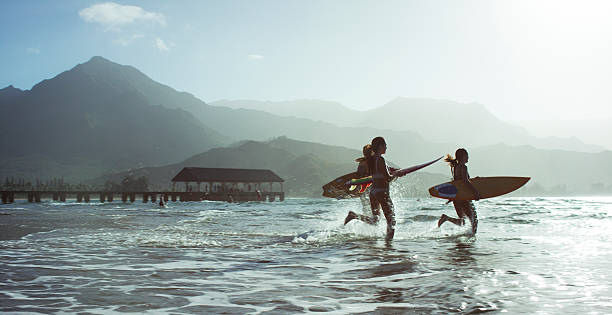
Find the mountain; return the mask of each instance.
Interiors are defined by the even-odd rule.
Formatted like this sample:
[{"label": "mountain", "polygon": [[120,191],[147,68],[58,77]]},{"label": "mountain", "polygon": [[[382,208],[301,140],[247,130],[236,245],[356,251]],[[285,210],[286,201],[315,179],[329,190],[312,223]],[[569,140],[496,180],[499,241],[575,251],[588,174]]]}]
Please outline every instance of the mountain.
[{"label": "mountain", "polygon": [[432,152],[439,152],[440,145],[427,142],[419,135],[411,131],[396,131],[366,126],[352,127],[340,127],[331,123],[303,118],[289,117],[283,117],[262,111],[247,109],[235,109],[226,107],[212,106],[201,102],[200,106],[191,107],[190,111],[206,125],[231,138],[237,140],[246,139],[258,141],[263,141],[280,136],[306,141],[353,148],[361,150],[362,146],[370,142],[374,136],[383,136],[393,143],[398,144],[392,154],[394,159],[401,163],[420,160],[425,155],[427,160]]},{"label": "mountain", "polygon": [[[556,139],[560,137],[564,139],[569,138],[569,140],[575,142],[576,147],[569,145],[568,150],[577,151],[581,151],[580,144],[584,141],[591,143],[596,143],[600,144],[609,150],[612,150],[612,138],[608,135],[612,134],[612,126],[610,123],[610,117],[601,116],[583,119],[578,118],[570,120],[560,120],[551,118],[547,120],[531,120],[513,121],[514,124],[522,126],[531,133],[539,137],[548,141],[553,141],[548,137],[554,134]],[[599,152],[595,150],[592,152]]]},{"label": "mountain", "polygon": [[[100,173],[108,169],[117,170],[145,165],[165,164],[179,160],[198,152],[224,144],[228,139],[203,124],[186,110],[166,108],[161,102],[154,102],[138,88],[146,82],[146,77],[133,68],[114,64],[100,57],[95,57],[90,60],[52,78],[41,82],[28,91],[22,91],[9,87],[0,91],[0,99],[4,101],[0,107],[0,116],[7,118],[0,127],[0,146],[7,149],[0,151],[0,159],[8,170],[31,178],[50,171],[42,167],[19,167],[24,161],[40,159],[55,165],[58,172],[66,167],[96,169]],[[14,175],[0,172],[0,176]]]},{"label": "mountain", "polygon": [[322,121],[334,124],[340,126],[355,126],[355,122],[363,120],[364,113],[350,109],[337,102],[333,102],[313,99],[306,99],[302,100],[282,101],[275,102],[271,101],[241,100],[221,100],[208,103],[213,106],[227,107],[235,109],[247,109],[264,111],[278,116],[304,118],[315,121]]},{"label": "mountain", "polygon": [[2,89],[0,89],[0,106],[7,105],[13,102],[18,99],[18,98],[24,94],[24,91],[20,89],[16,88],[14,88],[11,84],[7,87]]},{"label": "mountain", "polygon": [[387,124],[398,130],[412,130],[417,131],[427,140],[438,142],[454,142],[464,146],[476,146],[491,145],[501,143],[508,145],[528,145],[543,149],[576,150],[586,152],[598,152],[605,151],[604,147],[585,144],[574,138],[562,138],[556,137],[540,138],[532,136],[527,130],[522,127],[508,123],[499,119],[486,109],[484,105],[476,103],[461,103],[445,100],[440,100],[416,98],[406,98],[400,97],[378,108],[367,112],[368,117],[384,117]]},{"label": "mountain", "polygon": [[267,111],[282,116],[304,118],[346,127],[354,127],[373,126],[372,121],[378,121],[376,128],[381,130],[408,131],[420,135],[426,142],[449,143],[453,146],[462,146],[471,147],[504,143],[510,145],[529,145],[543,149],[559,149],[586,152],[600,152],[606,149],[601,146],[586,144],[575,138],[567,137],[534,137],[522,127],[500,120],[490,112],[482,105],[477,103],[462,103],[444,100],[399,97],[377,108],[366,111],[358,111],[349,109],[338,103],[315,100],[301,100],[278,102],[265,102],[250,100],[224,100],[211,103],[211,105]]},{"label": "mountain", "polygon": [[[370,142],[374,135],[381,135],[387,137],[390,141],[402,145],[396,147],[394,158],[400,163],[420,160],[422,156],[426,156],[428,160],[431,153],[439,151],[439,144],[431,145],[415,132],[405,130],[395,131],[384,128],[377,128],[366,125],[353,127],[340,127],[332,123],[294,117],[285,117],[259,110],[243,109],[236,109],[220,106],[212,106],[188,93],[178,91],[152,80],[134,67],[118,64],[100,57],[93,57],[90,61],[74,68],[84,73],[89,77],[93,77],[98,84],[105,86],[108,90],[123,93],[134,93],[142,97],[144,103],[151,105],[159,105],[169,109],[185,110],[194,115],[201,123],[227,138],[226,142],[232,141],[249,140],[263,141],[283,135],[293,139],[361,149],[363,145]],[[317,107],[320,112],[329,104],[324,102]],[[48,85],[44,80],[41,84]]]},{"label": "mountain", "polygon": [[549,188],[557,186],[564,186],[568,194],[581,194],[588,193],[593,185],[602,184],[609,187],[612,182],[611,176],[612,172],[612,151],[606,151],[598,153],[591,153],[556,150],[543,150],[528,146],[511,146],[500,144],[487,146],[472,149],[469,153],[470,157],[468,165],[471,176],[528,176],[532,177],[530,184],[537,184]]},{"label": "mountain", "polygon": [[[0,108],[3,117],[12,117],[11,121],[0,126],[0,144],[11,149],[0,152],[0,162],[7,161],[7,168],[15,173],[33,175],[55,173],[35,167],[28,169],[23,167],[23,162],[38,154],[42,155],[60,170],[72,166],[75,170],[79,167],[113,171],[141,166],[171,163],[206,149],[245,139],[263,141],[283,135],[296,139],[359,149],[375,135],[382,135],[396,145],[390,156],[400,164],[429,160],[433,152],[440,153],[440,145],[427,143],[416,133],[409,131],[394,131],[364,126],[345,128],[329,123],[294,117],[283,117],[262,111],[211,106],[188,93],[180,92],[152,80],[134,67],[118,64],[100,57],[94,58],[50,79],[40,82],[29,91],[23,91],[16,101]],[[13,175],[0,172],[0,176]]]}]

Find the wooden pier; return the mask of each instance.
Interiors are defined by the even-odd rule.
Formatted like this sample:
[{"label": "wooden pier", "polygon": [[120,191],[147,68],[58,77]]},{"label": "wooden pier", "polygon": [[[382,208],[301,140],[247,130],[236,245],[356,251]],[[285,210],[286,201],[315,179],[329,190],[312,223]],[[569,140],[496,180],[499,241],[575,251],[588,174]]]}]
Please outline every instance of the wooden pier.
[{"label": "wooden pier", "polygon": [[[8,190],[0,191],[2,203],[12,203],[17,199],[26,199],[30,202],[40,202],[44,199],[50,199],[54,201],[65,202],[68,198],[81,202],[97,201],[102,202],[112,202],[116,199],[125,202],[134,202],[141,199],[143,203],[151,202],[156,203],[159,197],[166,202],[171,201],[203,201],[207,200],[214,201],[239,202],[254,201],[284,201],[285,195],[283,188],[284,180],[270,170],[252,169],[207,168],[185,167],[171,180],[173,188],[169,191],[129,191],[140,189],[145,190],[149,188],[106,188],[102,190],[91,191],[87,190],[43,190],[35,188],[31,190]],[[184,191],[176,187],[176,183],[185,183]]]},{"label": "wooden pier", "polygon": [[283,201],[285,196],[283,192],[194,192],[164,192],[160,191],[142,192],[93,191],[24,191],[0,191],[2,203],[13,203],[17,199],[26,199],[30,202],[42,202],[42,200],[51,200],[61,202],[66,202],[66,200],[76,200],[76,202],[94,202],[98,201],[102,203],[116,201],[129,202],[142,201],[144,204],[149,202],[156,203],[160,198],[167,202],[172,201],[174,202],[179,201],[183,202],[190,201],[203,201],[207,200],[214,201],[239,202],[252,201]]}]

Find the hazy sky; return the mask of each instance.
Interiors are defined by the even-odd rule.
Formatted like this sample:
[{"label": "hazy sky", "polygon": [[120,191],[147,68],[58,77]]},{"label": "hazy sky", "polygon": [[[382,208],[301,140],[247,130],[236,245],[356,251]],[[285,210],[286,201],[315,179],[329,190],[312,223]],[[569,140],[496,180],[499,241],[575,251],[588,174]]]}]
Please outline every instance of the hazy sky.
[{"label": "hazy sky", "polygon": [[98,54],[121,64],[133,65],[156,80],[178,89],[190,92],[204,100],[235,99],[279,100],[313,98],[337,101],[351,108],[364,109],[379,106],[398,96],[440,98],[466,102],[480,102],[504,120],[599,119],[612,118],[612,1],[331,1],[125,1],[107,2],[74,0],[58,1],[5,1],[0,2],[0,86],[14,85],[24,90]]}]

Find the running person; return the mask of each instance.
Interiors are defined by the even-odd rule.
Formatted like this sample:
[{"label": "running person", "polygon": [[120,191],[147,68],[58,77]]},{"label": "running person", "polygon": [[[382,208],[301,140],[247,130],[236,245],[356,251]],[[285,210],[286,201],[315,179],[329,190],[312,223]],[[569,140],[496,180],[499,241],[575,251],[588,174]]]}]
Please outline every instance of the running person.
[{"label": "running person", "polygon": [[378,223],[380,216],[380,208],[382,210],[387,222],[387,227],[386,240],[392,240],[394,236],[396,221],[394,211],[394,207],[389,195],[389,183],[393,178],[405,175],[396,171],[392,176],[382,155],[386,153],[387,146],[383,137],[377,137],[372,140],[371,146],[374,154],[368,158],[367,162],[368,168],[372,174],[373,182],[369,193],[372,216],[358,215],[351,210],[345,220],[345,224],[354,219],[358,219],[369,224],[373,225]]},{"label": "running person", "polygon": [[[445,161],[449,163],[453,177],[453,180],[461,180],[474,192],[475,200],[480,200],[480,195],[478,191],[469,180],[470,178],[466,164],[469,158],[468,153],[464,148],[458,148],[455,153],[455,159],[449,153],[445,159]],[[465,224],[465,217],[469,217],[472,228],[472,233],[475,234],[477,230],[477,226],[478,222],[477,218],[477,214],[472,202],[468,200],[454,200],[453,202],[458,218],[450,217],[443,213],[438,222],[438,228],[445,222],[448,221],[461,226]]]}]

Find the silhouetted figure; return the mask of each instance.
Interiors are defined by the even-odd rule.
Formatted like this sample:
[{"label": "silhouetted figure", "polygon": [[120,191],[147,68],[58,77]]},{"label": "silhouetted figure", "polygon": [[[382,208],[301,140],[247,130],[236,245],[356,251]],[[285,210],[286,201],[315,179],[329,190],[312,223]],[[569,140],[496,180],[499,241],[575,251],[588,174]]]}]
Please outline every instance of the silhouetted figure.
[{"label": "silhouetted figure", "polygon": [[345,220],[345,224],[354,219],[358,219],[369,224],[377,224],[379,220],[381,207],[387,222],[387,229],[386,240],[392,240],[394,236],[396,222],[395,217],[393,204],[389,194],[389,183],[393,178],[405,175],[405,173],[397,172],[392,175],[382,155],[386,153],[387,146],[383,137],[377,137],[372,140],[371,147],[373,154],[367,158],[367,169],[371,172],[373,180],[369,195],[371,209],[373,216],[371,217],[363,215],[359,215],[352,211],[350,211]]},{"label": "silhouetted figure", "polygon": [[[472,184],[469,179],[470,179],[466,164],[469,158],[468,153],[465,149],[460,148],[456,150],[455,157],[454,159],[449,153],[445,159],[445,161],[449,163],[453,177],[453,180],[460,180],[465,182],[467,186],[471,188],[475,196],[475,200],[480,200],[480,195],[476,188]],[[455,200],[453,202],[458,218],[449,217],[445,213],[441,216],[438,222],[438,227],[440,227],[444,222],[449,221],[457,225],[461,226],[465,224],[465,217],[469,217],[472,228],[472,233],[475,234],[477,230],[477,225],[478,223],[476,211],[471,201],[467,200]]]}]

